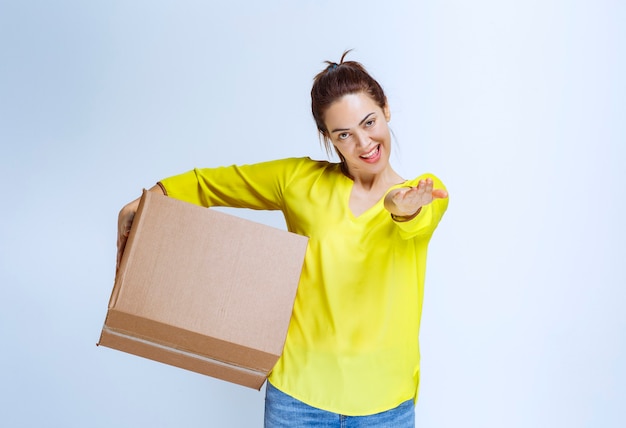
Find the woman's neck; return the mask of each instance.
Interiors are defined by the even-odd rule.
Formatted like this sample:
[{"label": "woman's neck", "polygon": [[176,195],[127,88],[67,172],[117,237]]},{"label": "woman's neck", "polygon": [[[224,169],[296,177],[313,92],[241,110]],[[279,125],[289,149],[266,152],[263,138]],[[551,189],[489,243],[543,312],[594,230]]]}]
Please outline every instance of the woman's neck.
[{"label": "woman's neck", "polygon": [[402,177],[394,171],[392,167],[390,165],[380,173],[374,174],[361,171],[343,171],[349,173],[348,176],[354,181],[354,185],[365,191],[379,191],[379,189],[387,189],[392,186],[400,183],[404,181]]}]

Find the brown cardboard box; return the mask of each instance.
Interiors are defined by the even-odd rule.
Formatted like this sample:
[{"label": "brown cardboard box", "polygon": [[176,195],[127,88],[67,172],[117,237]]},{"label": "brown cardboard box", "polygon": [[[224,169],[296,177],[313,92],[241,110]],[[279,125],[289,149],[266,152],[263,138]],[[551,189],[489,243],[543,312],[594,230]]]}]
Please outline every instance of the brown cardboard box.
[{"label": "brown cardboard box", "polygon": [[109,347],[253,388],[260,388],[282,352],[308,239],[305,237],[149,192],[144,190],[115,282],[99,344]]}]

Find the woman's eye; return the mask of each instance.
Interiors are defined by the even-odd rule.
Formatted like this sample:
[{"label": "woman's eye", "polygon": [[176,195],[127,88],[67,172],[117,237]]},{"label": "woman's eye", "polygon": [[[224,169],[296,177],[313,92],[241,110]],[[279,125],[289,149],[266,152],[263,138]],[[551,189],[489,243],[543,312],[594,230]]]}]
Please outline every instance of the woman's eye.
[{"label": "woman's eye", "polygon": [[365,126],[368,127],[370,127],[374,125],[375,121],[376,120],[372,119],[365,122]]},{"label": "woman's eye", "polygon": [[344,132],[345,133],[340,133],[338,136],[339,139],[342,140],[346,140],[344,139],[348,138],[349,134]]}]

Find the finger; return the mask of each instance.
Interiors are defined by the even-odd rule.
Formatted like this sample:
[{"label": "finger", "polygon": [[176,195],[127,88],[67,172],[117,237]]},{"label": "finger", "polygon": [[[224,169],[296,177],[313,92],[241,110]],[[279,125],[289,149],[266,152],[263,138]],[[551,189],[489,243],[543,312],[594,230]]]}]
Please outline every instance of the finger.
[{"label": "finger", "polygon": [[428,187],[431,186],[432,186],[432,180],[427,178],[425,179],[421,179],[416,187],[418,190],[423,191],[427,191]]},{"label": "finger", "polygon": [[428,194],[431,194],[433,190],[433,180],[429,178],[428,178],[424,180],[424,192]]},{"label": "finger", "polygon": [[128,238],[128,235],[124,232],[122,232],[118,234],[117,243],[117,249],[119,253],[121,249],[122,251],[124,247]]},{"label": "finger", "polygon": [[127,241],[130,234],[130,229],[131,225],[128,222],[124,225],[120,225],[119,227],[117,243],[118,257],[118,264],[121,260],[121,257],[123,253]]},{"label": "finger", "polygon": [[448,197],[448,193],[446,190],[440,189],[434,189],[432,192],[433,198],[446,198]]},{"label": "finger", "polygon": [[127,239],[126,237],[122,236],[121,235],[118,239],[117,248],[117,254],[116,267],[119,268],[119,265],[126,245]]},{"label": "finger", "polygon": [[413,194],[415,190],[415,188],[411,187],[407,187],[405,188],[399,189],[393,196],[392,200],[393,199],[394,203],[400,203],[405,200]]},{"label": "finger", "polygon": [[125,247],[128,237],[124,235],[120,235],[118,238],[118,245],[117,243],[118,250],[123,250],[124,246]]}]

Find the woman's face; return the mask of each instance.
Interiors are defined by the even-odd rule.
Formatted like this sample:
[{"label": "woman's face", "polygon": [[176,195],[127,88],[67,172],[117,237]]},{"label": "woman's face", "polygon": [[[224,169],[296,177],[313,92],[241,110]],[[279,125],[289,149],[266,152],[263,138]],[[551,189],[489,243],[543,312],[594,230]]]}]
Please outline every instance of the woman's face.
[{"label": "woman's face", "polygon": [[344,96],[330,106],[325,113],[325,124],[329,133],[330,139],[335,148],[343,157],[352,176],[362,173],[367,174],[375,174],[383,172],[389,164],[391,140],[388,124],[390,117],[388,107],[381,109],[371,97],[364,93],[355,93]]}]

